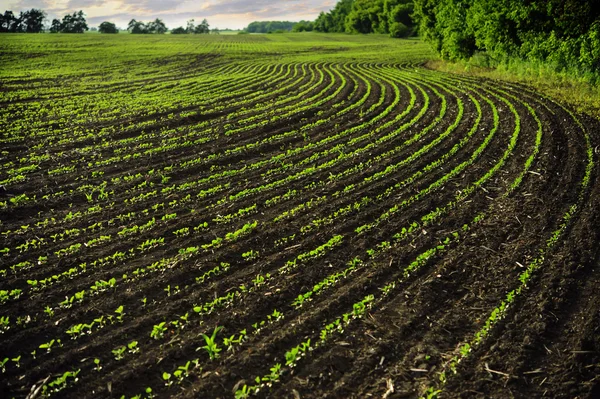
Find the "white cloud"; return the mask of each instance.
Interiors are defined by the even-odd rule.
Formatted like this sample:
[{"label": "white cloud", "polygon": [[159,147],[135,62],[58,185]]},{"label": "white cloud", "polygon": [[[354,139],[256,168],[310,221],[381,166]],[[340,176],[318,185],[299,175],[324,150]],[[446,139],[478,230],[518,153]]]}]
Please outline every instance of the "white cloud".
[{"label": "white cloud", "polygon": [[253,21],[260,20],[284,20],[297,21],[302,19],[311,20],[316,18],[319,12],[331,9],[335,4],[335,0],[322,1],[310,0],[281,0],[277,2],[270,0],[207,0],[203,1],[183,0],[15,0],[9,0],[4,6],[6,10],[11,10],[16,13],[32,8],[40,8],[46,11],[49,19],[56,18],[61,18],[67,13],[79,10],[83,10],[87,16],[88,26],[95,26],[104,21],[114,22],[119,26],[126,26],[128,21],[133,18],[144,21],[160,18],[171,28],[182,25],[189,19],[194,18],[198,21],[207,18],[212,27],[227,28],[243,28]]}]

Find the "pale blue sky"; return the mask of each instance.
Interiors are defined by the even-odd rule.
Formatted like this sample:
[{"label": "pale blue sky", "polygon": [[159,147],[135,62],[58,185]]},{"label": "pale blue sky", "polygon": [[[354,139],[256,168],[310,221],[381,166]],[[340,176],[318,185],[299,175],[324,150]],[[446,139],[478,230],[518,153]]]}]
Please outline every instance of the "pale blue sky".
[{"label": "pale blue sky", "polygon": [[198,24],[204,17],[208,20],[211,28],[229,28],[236,29],[245,27],[250,22],[260,20],[284,20],[297,21],[303,19],[311,20],[316,18],[319,13],[331,9],[335,4],[337,0],[247,0],[203,0],[199,1],[187,0],[0,0],[0,12],[11,10],[16,13],[32,8],[39,8],[45,10],[50,18],[60,18],[64,15],[81,9],[86,13],[89,27],[97,26],[105,20],[116,23],[119,27],[125,27],[130,19],[134,18],[145,22],[160,17],[170,29],[185,24],[188,19],[194,18]]}]

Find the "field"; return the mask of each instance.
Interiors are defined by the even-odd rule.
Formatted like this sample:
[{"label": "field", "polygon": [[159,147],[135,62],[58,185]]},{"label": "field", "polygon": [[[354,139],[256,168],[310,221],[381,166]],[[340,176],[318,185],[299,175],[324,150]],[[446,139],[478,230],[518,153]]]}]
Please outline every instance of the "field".
[{"label": "field", "polygon": [[420,40],[394,40],[381,36],[317,35],[230,35],[203,37],[108,35],[4,35],[0,44],[0,117],[1,141],[0,178],[0,396],[22,398],[161,397],[194,398],[311,398],[600,397],[600,187],[597,170],[599,121],[575,113],[526,86],[429,70],[421,65],[435,56]]}]

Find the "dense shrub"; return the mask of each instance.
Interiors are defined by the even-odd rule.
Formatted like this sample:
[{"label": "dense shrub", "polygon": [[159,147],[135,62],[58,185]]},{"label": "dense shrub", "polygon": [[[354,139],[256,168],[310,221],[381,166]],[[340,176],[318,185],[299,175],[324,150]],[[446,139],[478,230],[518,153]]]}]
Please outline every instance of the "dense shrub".
[{"label": "dense shrub", "polygon": [[494,63],[500,63],[514,57],[525,60],[547,62],[559,71],[576,69],[596,73],[600,70],[600,8],[592,6],[592,2],[570,0],[415,0],[415,11],[413,15],[418,22],[420,33],[445,60],[468,59],[478,52],[483,52]]}]

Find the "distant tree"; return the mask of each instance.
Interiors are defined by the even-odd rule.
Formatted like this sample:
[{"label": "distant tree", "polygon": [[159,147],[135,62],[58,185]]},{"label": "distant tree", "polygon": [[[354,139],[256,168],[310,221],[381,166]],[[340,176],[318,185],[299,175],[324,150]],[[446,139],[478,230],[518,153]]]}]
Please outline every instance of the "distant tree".
[{"label": "distant tree", "polygon": [[53,19],[50,28],[50,33],[59,33],[61,30],[61,23],[59,19]]},{"label": "distant tree", "polygon": [[20,12],[18,17],[11,11],[7,10],[4,14],[0,14],[0,32],[15,32],[38,33],[43,32],[44,28],[44,22],[46,15],[44,11],[33,8],[31,10]]},{"label": "distant tree", "polygon": [[61,23],[61,27],[60,31],[63,33],[83,33],[89,29],[85,18],[85,14],[80,9],[80,11],[65,15]]},{"label": "distant tree", "polygon": [[188,33],[187,29],[180,26],[180,27],[175,28],[171,30],[171,34],[186,34]]},{"label": "distant tree", "polygon": [[[327,13],[321,13],[314,22],[314,30],[322,32],[376,33],[387,33],[394,37],[403,37],[411,35],[415,31],[412,16],[414,9],[414,0],[339,0],[335,7]],[[430,0],[435,3],[441,0]]]},{"label": "distant tree", "polygon": [[127,29],[130,33],[135,34],[140,34],[149,33],[147,28],[145,24],[143,22],[134,20],[133,18],[128,24],[128,28]]},{"label": "distant tree", "polygon": [[220,34],[220,30],[217,28],[213,28],[211,31],[212,35],[213,34],[219,35]]},{"label": "distant tree", "polygon": [[191,19],[187,21],[186,27],[185,29],[186,33],[193,33],[195,28],[195,20],[193,19]]},{"label": "distant tree", "polygon": [[195,26],[194,33],[199,34],[206,34],[210,33],[209,24],[207,20],[205,19],[203,19],[203,20],[199,25]]},{"label": "distant tree", "polygon": [[101,33],[117,34],[119,31],[115,24],[107,21],[106,21],[104,22],[103,22],[99,25],[98,30]]},{"label": "distant tree", "polygon": [[17,32],[19,28],[20,23],[20,19],[14,15],[12,11],[7,10],[2,16],[0,13],[0,32]]},{"label": "distant tree", "polygon": [[52,33],[56,33],[60,32],[60,20],[55,18],[56,19],[52,19],[49,29],[49,32]]},{"label": "distant tree", "polygon": [[152,33],[163,34],[165,33],[169,30],[161,19],[158,18],[153,21],[147,24],[147,27],[148,33]]},{"label": "distant tree", "polygon": [[254,21],[248,25],[245,29],[248,33],[266,33],[280,31],[291,31],[296,23],[288,21]]},{"label": "distant tree", "polygon": [[46,17],[46,13],[43,11],[38,9],[32,8],[33,9],[21,13],[21,20],[20,22],[22,26],[21,31],[29,33],[38,33],[43,32],[44,27],[43,23]]},{"label": "distant tree", "polygon": [[300,21],[293,26],[292,31],[295,32],[309,32],[314,30],[314,22],[310,21]]}]

